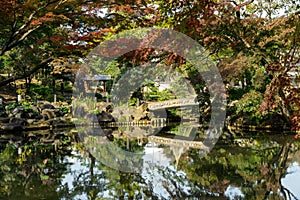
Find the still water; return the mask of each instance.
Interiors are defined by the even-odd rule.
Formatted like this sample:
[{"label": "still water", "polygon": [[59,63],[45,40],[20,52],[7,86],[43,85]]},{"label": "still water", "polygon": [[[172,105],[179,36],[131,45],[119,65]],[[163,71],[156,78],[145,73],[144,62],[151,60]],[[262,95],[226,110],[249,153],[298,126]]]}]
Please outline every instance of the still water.
[{"label": "still water", "polygon": [[[299,141],[295,140],[292,135],[271,133],[266,134],[250,133],[237,137],[221,137],[218,142],[209,153],[204,153],[200,148],[188,146],[189,140],[183,143],[177,142],[177,146],[167,145],[170,140],[182,140],[186,139],[180,128],[172,127],[162,130],[163,134],[156,135],[156,138],[145,137],[147,129],[133,128],[108,128],[98,134],[87,134],[86,130],[80,131],[69,130],[40,133],[1,134],[0,141],[0,199],[76,199],[80,200],[91,199],[300,199],[300,148]],[[104,141],[108,141],[118,147],[121,151],[113,150],[105,145]],[[197,135],[193,138],[197,141],[201,141],[201,135]],[[130,166],[133,171],[123,172]]]}]

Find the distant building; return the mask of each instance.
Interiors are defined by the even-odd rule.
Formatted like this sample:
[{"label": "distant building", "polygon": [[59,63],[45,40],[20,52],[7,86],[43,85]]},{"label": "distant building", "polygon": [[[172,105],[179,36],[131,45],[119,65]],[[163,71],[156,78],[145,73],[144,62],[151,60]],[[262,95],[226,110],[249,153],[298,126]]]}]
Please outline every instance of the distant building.
[{"label": "distant building", "polygon": [[106,75],[98,74],[100,75],[95,75],[92,77],[90,77],[88,76],[83,79],[84,83],[84,87],[86,92],[91,93],[98,93],[102,95],[103,97],[107,97],[108,93],[107,92],[107,86],[106,82],[111,80],[111,76],[110,75]]}]

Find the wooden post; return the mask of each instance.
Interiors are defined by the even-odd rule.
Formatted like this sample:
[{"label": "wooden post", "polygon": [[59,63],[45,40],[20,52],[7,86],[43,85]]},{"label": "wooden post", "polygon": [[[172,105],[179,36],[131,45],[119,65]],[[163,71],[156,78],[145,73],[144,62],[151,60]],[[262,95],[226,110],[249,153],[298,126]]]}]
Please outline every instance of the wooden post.
[{"label": "wooden post", "polygon": [[19,95],[17,97],[17,101],[19,104],[22,100],[22,97],[23,96]]},{"label": "wooden post", "polygon": [[127,138],[127,142],[126,147],[128,151],[130,148],[129,138]]}]

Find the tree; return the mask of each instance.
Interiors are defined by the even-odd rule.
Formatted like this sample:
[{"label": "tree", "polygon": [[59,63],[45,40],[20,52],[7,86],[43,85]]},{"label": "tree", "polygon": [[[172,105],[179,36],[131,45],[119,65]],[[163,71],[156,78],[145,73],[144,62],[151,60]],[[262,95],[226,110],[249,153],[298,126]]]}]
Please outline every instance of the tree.
[{"label": "tree", "polygon": [[0,3],[1,21],[0,19],[1,28],[0,33],[1,37],[0,42],[0,56],[4,59],[10,56],[8,54],[19,52],[18,58],[30,54],[35,63],[27,63],[23,62],[23,66],[27,68],[26,72],[21,75],[17,75],[1,82],[0,86],[4,86],[14,80],[18,79],[22,79],[32,75],[40,69],[46,67],[49,63],[57,58],[66,59],[69,55],[80,57],[86,54],[87,51],[101,41],[106,34],[112,30],[106,29],[108,21],[101,18],[97,12],[108,2],[102,1],[91,1],[87,0],[81,1],[74,1],[70,0],[64,1],[59,0],[45,1],[11,1],[5,0]]},{"label": "tree", "polygon": [[[252,1],[240,1],[240,2],[220,0],[191,1],[185,0],[177,2],[169,0],[165,0],[158,2],[150,0],[138,1],[119,0],[115,1],[96,0],[38,1],[26,1],[22,2],[5,0],[1,2],[1,18],[0,23],[3,28],[0,31],[1,37],[0,44],[1,48],[0,55],[7,57],[7,52],[27,52],[32,55],[37,52],[42,52],[32,67],[30,63],[26,64],[27,73],[0,82],[2,86],[17,78],[27,77],[44,67],[51,61],[59,60],[67,63],[71,56],[75,61],[86,54],[100,42],[124,30],[140,27],[151,27],[156,26],[174,29],[188,35],[209,50],[211,57],[217,62],[225,83],[233,79],[242,80],[243,86],[247,86],[246,93],[253,89],[264,94],[264,99],[261,108],[265,113],[279,112],[287,119],[297,121],[299,116],[297,103],[299,91],[291,87],[286,73],[299,62],[299,14],[297,5],[290,0],[282,0],[274,2]],[[153,49],[137,49],[118,58],[119,68],[125,65],[131,67],[148,62],[156,58],[161,62],[169,66],[183,70],[188,65],[183,58],[171,52],[158,51]],[[189,79],[197,86],[197,80],[199,75]],[[155,41],[155,35],[151,35],[145,42]]]},{"label": "tree", "polygon": [[[299,12],[297,12],[298,6],[294,4],[294,1],[278,1],[274,2],[252,1],[243,1],[240,3],[233,1],[183,1],[177,2],[165,0],[161,2],[160,13],[158,20],[162,26],[168,24],[176,30],[183,32],[196,40],[210,51],[212,56],[216,61],[226,83],[233,79],[240,79],[243,84],[245,78],[249,89],[244,91],[246,93],[252,89],[263,93],[264,97],[260,108],[265,113],[278,113],[285,117],[288,122],[293,118],[294,125],[299,128],[299,124],[294,122],[299,121],[299,90],[291,86],[287,72],[299,63]],[[260,75],[261,80],[257,79]]]}]

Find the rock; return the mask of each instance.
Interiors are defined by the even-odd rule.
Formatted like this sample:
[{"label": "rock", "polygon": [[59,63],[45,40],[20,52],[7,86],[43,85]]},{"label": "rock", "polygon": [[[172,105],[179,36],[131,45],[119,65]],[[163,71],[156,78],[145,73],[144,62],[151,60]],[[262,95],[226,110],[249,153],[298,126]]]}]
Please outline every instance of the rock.
[{"label": "rock", "polygon": [[34,119],[35,118],[35,114],[32,112],[26,112],[28,113],[24,113],[24,118],[29,119]]},{"label": "rock", "polygon": [[55,113],[56,117],[60,117],[64,116],[64,113],[58,109],[55,109]]},{"label": "rock", "polygon": [[43,116],[40,114],[34,117],[36,118],[33,119],[39,120],[43,119]]},{"label": "rock", "polygon": [[0,105],[5,105],[6,103],[6,99],[2,96],[0,94]]},{"label": "rock", "polygon": [[56,126],[64,124],[66,124],[66,121],[64,121],[60,119],[52,119],[45,121],[50,124],[48,125]]},{"label": "rock", "polygon": [[15,118],[10,118],[9,123],[14,124],[23,125],[21,126],[28,125],[27,121],[25,119],[21,118],[17,118],[13,117]]},{"label": "rock", "polygon": [[132,121],[132,113],[136,112],[134,107],[116,107],[112,110],[114,111],[110,114],[112,114],[113,118],[120,122],[127,121]]},{"label": "rock", "polygon": [[49,118],[48,115],[44,114],[42,114],[42,121],[46,121],[50,119]]},{"label": "rock", "polygon": [[149,120],[149,116],[148,105],[149,104],[145,103],[141,105],[135,109],[133,114],[132,115],[133,118],[135,122],[139,122],[138,121],[146,119]]},{"label": "rock", "polygon": [[18,113],[12,116],[16,117],[14,118],[23,118],[24,117],[23,113]]},{"label": "rock", "polygon": [[9,117],[0,117],[0,123],[8,123],[10,119]]},{"label": "rock", "polygon": [[44,121],[40,123],[39,122],[38,127],[44,128],[42,127],[49,127],[50,125],[51,124],[47,121]]},{"label": "rock", "polygon": [[52,103],[52,106],[53,104],[56,108],[61,107],[67,107],[70,105],[66,102],[55,102],[57,103]]},{"label": "rock", "polygon": [[6,123],[4,124],[0,124],[0,129],[5,131],[9,131],[22,130],[22,125],[17,124],[13,123]]},{"label": "rock", "polygon": [[24,108],[20,106],[17,107],[11,110],[10,111],[11,114],[15,115],[19,113],[21,113],[22,114],[24,110]]},{"label": "rock", "polygon": [[112,107],[111,103],[105,102],[96,102],[96,106],[95,104],[96,110],[97,108],[100,112],[103,111],[107,112],[112,111]]},{"label": "rock", "polygon": [[44,119],[49,120],[47,119],[52,119],[57,117],[56,114],[56,112],[60,111],[57,109],[46,109],[42,110],[42,113],[41,113]]},{"label": "rock", "polygon": [[46,138],[42,138],[41,137],[40,142],[46,144],[50,144],[54,142],[54,139],[50,138],[51,139]]},{"label": "rock", "polygon": [[62,118],[66,120],[69,120],[73,118],[72,114],[70,113],[66,113],[68,114],[65,114]]},{"label": "rock", "polygon": [[51,104],[46,104],[42,105],[41,109],[43,110],[48,109],[55,109],[55,107]]},{"label": "rock", "polygon": [[112,105],[107,105],[109,106],[106,106],[105,110],[106,108],[106,112],[110,112],[110,114],[113,110],[113,109]]},{"label": "rock", "polygon": [[81,118],[79,117],[84,117],[85,116],[87,112],[85,110],[83,106],[76,106],[72,107],[72,112],[76,114],[76,117]]},{"label": "rock", "polygon": [[33,112],[40,113],[41,112],[41,108],[38,107],[34,105],[31,105],[31,108]]},{"label": "rock", "polygon": [[113,116],[109,113],[103,112],[103,111],[99,114],[97,114],[97,120],[101,122],[111,122],[115,121]]},{"label": "rock", "polygon": [[2,105],[0,105],[0,117],[7,117],[7,112],[6,114],[5,107]]},{"label": "rock", "polygon": [[51,126],[49,122],[47,121],[38,121],[36,122],[32,122],[34,123],[30,125],[32,126],[28,126],[30,130],[32,127],[33,129],[38,130],[49,129]]},{"label": "rock", "polygon": [[31,125],[35,123],[36,122],[38,121],[35,119],[28,119],[26,120],[27,124]]}]

